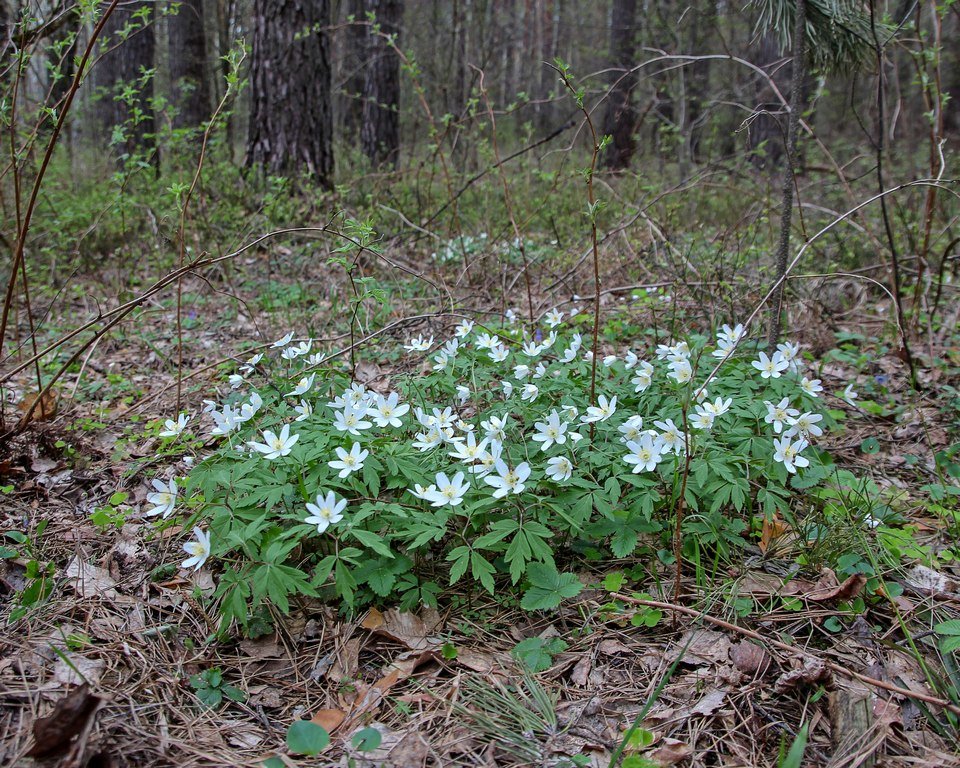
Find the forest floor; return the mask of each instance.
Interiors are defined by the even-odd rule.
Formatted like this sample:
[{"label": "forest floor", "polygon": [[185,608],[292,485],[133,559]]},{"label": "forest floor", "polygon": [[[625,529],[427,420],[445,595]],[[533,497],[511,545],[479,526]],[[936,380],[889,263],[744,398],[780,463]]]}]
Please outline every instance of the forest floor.
[{"label": "forest floor", "polygon": [[[103,343],[60,387],[59,407],[11,443],[0,465],[2,530],[29,532],[23,541],[6,540],[0,575],[4,623],[0,629],[0,764],[23,766],[255,766],[276,755],[287,765],[397,766],[608,766],[632,723],[640,726],[626,745],[627,766],[789,766],[787,750],[807,733],[804,766],[957,766],[957,728],[960,679],[950,653],[941,653],[932,624],[960,617],[960,570],[948,556],[958,523],[948,499],[938,505],[922,487],[937,480],[959,424],[944,395],[960,385],[956,328],[928,335],[914,350],[920,361],[921,393],[912,392],[903,364],[887,342],[889,305],[872,297],[846,298],[842,310],[827,315],[798,300],[791,312],[792,335],[818,356],[848,340],[821,372],[828,391],[851,383],[882,392],[883,412],[847,406],[845,426],[826,445],[837,462],[874,481],[895,516],[878,531],[865,527],[867,546],[898,550],[900,566],[882,575],[901,590],[866,594],[864,575],[811,557],[796,565],[806,544],[781,520],[750,530],[739,553],[711,574],[685,569],[679,599],[674,593],[672,568],[648,562],[646,582],[610,583],[606,574],[632,569],[631,561],[580,564],[579,575],[588,588],[553,612],[532,614],[482,593],[442,595],[439,609],[410,614],[373,609],[348,618],[330,606],[302,601],[265,636],[211,644],[217,618],[195,595],[211,593],[216,576],[207,569],[152,578],[157,566],[181,560],[177,526],[158,534],[139,513],[156,467],[182,457],[159,455],[156,442],[143,439],[143,424],[176,413],[176,348],[172,305],[156,304]],[[300,317],[229,297],[197,281],[186,308],[183,409],[195,412],[223,378],[216,364],[236,357],[242,341],[276,338],[298,323],[324,329],[324,307],[317,304]],[[287,756],[283,738],[291,721],[309,716],[333,734],[330,747],[315,759]],[[324,269],[269,278],[251,261],[247,277],[262,295],[325,285]],[[213,668],[244,695],[215,708],[200,706],[191,676]],[[450,322],[437,317],[399,328],[364,353],[386,370],[397,362],[385,351],[413,332],[440,330]],[[703,327],[703,299],[677,283],[668,288],[674,309]],[[63,328],[91,312],[80,289],[72,306],[46,323]],[[51,587],[49,595],[12,619],[25,591],[39,581]],[[372,724],[383,736],[376,750],[360,751],[350,735]],[[539,658],[525,668],[514,652],[518,642],[540,637]],[[398,293],[391,300],[392,320],[417,313]],[[616,589],[663,605],[612,601]],[[609,272],[605,285],[636,283],[637,275]],[[631,290],[608,294],[609,306],[631,303]],[[482,289],[473,288],[472,306],[492,308]],[[636,316],[659,311],[656,303],[636,308]],[[742,310],[759,297],[745,288]]]}]

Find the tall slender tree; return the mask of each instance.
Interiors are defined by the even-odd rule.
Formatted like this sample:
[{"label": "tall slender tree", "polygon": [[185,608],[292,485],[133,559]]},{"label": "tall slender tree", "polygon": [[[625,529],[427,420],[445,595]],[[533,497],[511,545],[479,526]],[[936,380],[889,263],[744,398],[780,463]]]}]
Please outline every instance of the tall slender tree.
[{"label": "tall slender tree", "polygon": [[169,69],[174,105],[177,110],[173,122],[174,128],[188,128],[200,126],[209,118],[211,111],[211,100],[209,80],[207,74],[207,49],[205,27],[204,0],[181,0],[178,14],[170,17],[168,27]]},{"label": "tall slender tree", "polygon": [[403,0],[364,0],[365,9],[372,24],[366,39],[366,59],[363,95],[363,108],[360,134],[362,150],[375,166],[387,164],[396,167],[399,156],[400,141],[399,128],[400,74],[398,53],[385,36],[398,36],[403,13]]},{"label": "tall slender tree", "polygon": [[605,160],[606,166],[612,170],[621,170],[627,167],[635,150],[634,130],[637,117],[632,98],[637,77],[629,71],[633,65],[636,52],[635,47],[637,33],[636,18],[637,0],[614,0],[611,17],[610,45],[614,66],[611,76],[612,80],[607,100],[603,131],[612,137],[612,145],[608,148]]},{"label": "tall slender tree", "polygon": [[100,96],[96,109],[97,120],[106,136],[116,136],[118,128],[122,132],[121,151],[127,155],[154,148],[155,118],[153,109],[156,36],[154,24],[154,3],[143,0],[134,0],[116,8],[105,23],[103,41],[106,47],[94,70],[94,82],[100,91]]},{"label": "tall slender tree", "polygon": [[328,32],[330,9],[328,0],[254,0],[251,19],[252,45],[250,70],[251,104],[246,162],[249,167],[259,167],[269,173],[292,177],[309,172],[323,187],[332,188],[333,180],[331,70]]}]

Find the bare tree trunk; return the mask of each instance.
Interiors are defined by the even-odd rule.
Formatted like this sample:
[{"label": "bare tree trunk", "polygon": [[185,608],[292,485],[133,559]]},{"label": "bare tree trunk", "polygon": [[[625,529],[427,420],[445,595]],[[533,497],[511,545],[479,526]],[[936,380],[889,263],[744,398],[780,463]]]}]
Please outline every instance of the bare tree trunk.
[{"label": "bare tree trunk", "polygon": [[793,201],[794,182],[797,154],[797,146],[804,82],[806,75],[806,0],[796,0],[793,42],[793,59],[791,93],[786,152],[787,161],[784,170],[779,244],[777,253],[774,291],[772,296],[768,330],[768,345],[771,351],[778,342],[781,330],[781,318],[784,288],[789,256]]},{"label": "bare tree trunk", "polygon": [[[149,151],[155,148],[155,121],[152,103],[154,94],[153,69],[155,65],[156,42],[153,15],[154,3],[137,0],[117,7],[107,21],[103,31],[103,40],[108,50],[97,63],[94,73],[94,82],[102,91],[97,107],[97,120],[106,137],[113,135],[117,127],[122,128],[123,138],[120,147],[123,154],[129,156],[138,151]],[[129,30],[129,36],[121,40],[118,33],[122,30]],[[120,96],[132,88],[128,95]],[[155,154],[152,161],[158,162]]]},{"label": "bare tree trunk", "polygon": [[331,79],[328,33],[330,10],[328,0],[254,0],[251,24],[252,49],[250,65],[251,105],[246,164],[262,168],[268,173],[294,178],[308,172],[324,187],[332,190],[333,178]]},{"label": "bare tree trunk", "polygon": [[364,86],[365,46],[368,29],[365,25],[366,20],[364,0],[348,0],[349,15],[353,17],[353,22],[346,29],[346,47],[341,60],[347,69],[347,75],[345,87],[346,94],[343,100],[343,110],[341,123],[345,138],[352,144],[361,130],[363,110],[362,102]]},{"label": "bare tree trunk", "polygon": [[169,72],[172,89],[172,99],[177,111],[173,119],[173,128],[188,128],[200,126],[210,117],[212,107],[209,83],[206,70],[207,60],[207,51],[203,0],[181,0],[179,13],[169,19],[168,33],[169,59]]},{"label": "bare tree trunk", "polygon": [[403,0],[365,0],[366,11],[373,14],[379,29],[379,34],[371,29],[367,37],[361,132],[361,146],[364,154],[375,167],[384,165],[397,166],[400,145],[399,126],[399,108],[400,88],[399,57],[383,35],[399,35],[403,11]]},{"label": "bare tree trunk", "polygon": [[610,35],[610,48],[615,64],[607,100],[603,132],[612,137],[612,143],[607,150],[605,165],[612,170],[621,170],[629,166],[631,158],[635,151],[634,131],[636,119],[636,112],[632,103],[632,93],[636,83],[636,75],[627,73],[634,64],[636,32],[636,0],[614,0],[612,11]]}]

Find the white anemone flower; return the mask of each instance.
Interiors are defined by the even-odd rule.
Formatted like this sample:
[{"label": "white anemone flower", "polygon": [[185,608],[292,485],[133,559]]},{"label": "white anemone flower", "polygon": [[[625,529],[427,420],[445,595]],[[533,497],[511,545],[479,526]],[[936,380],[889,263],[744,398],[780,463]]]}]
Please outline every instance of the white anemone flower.
[{"label": "white anemone flower", "polygon": [[506,361],[509,356],[509,350],[504,344],[497,344],[487,352],[490,360],[496,363],[501,363]]},{"label": "white anemone flower", "polygon": [[228,381],[232,389],[237,389],[244,385],[245,381],[244,377],[239,374],[232,374],[228,377]]},{"label": "white anemone flower", "polygon": [[531,371],[530,367],[525,364],[519,364],[514,367],[513,372],[515,378],[521,381],[528,377],[530,375]]},{"label": "white anemone flower", "polygon": [[790,427],[784,434],[785,437],[789,437],[800,436],[808,440],[811,437],[820,437],[823,433],[822,428],[817,424],[823,420],[823,415],[810,412],[806,412],[788,420]]},{"label": "white anemone flower", "polygon": [[781,377],[782,373],[789,368],[789,362],[785,360],[781,352],[775,352],[772,358],[768,357],[765,352],[760,352],[757,360],[752,362],[752,366],[760,372],[762,379],[776,379]]},{"label": "white anemone flower", "polygon": [[541,443],[541,447],[542,451],[546,452],[554,445],[563,445],[567,439],[565,433],[568,427],[566,423],[561,421],[559,413],[554,409],[548,416],[546,421],[542,422],[536,422],[534,425],[536,432],[532,437],[532,441]]},{"label": "white anemone flower", "polygon": [[520,494],[525,488],[524,482],[529,478],[531,471],[529,464],[524,462],[512,469],[501,459],[497,459],[494,466],[496,474],[490,474],[484,477],[484,482],[491,486],[495,489],[492,495],[496,498],[502,498],[510,494]]},{"label": "white anemone flower", "polygon": [[272,343],[272,348],[280,348],[284,347],[292,341],[294,334],[293,330],[285,335],[281,338]]},{"label": "white anemone flower", "polygon": [[291,392],[285,393],[286,397],[294,396],[295,397],[299,397],[307,393],[312,387],[316,376],[315,372],[310,374],[300,379],[297,384]]},{"label": "white anemone flower", "polygon": [[256,366],[259,364],[263,357],[263,353],[257,353],[240,366],[239,370],[244,375],[248,375],[254,372]]},{"label": "white anemone flower", "polygon": [[179,490],[176,482],[173,478],[166,483],[158,479],[155,479],[151,482],[155,492],[147,494],[146,499],[148,503],[153,505],[153,507],[145,511],[143,515],[150,516],[161,515],[165,519],[171,515],[176,505]]},{"label": "white anemone flower", "polygon": [[358,408],[351,406],[347,406],[343,410],[335,412],[334,428],[340,431],[346,432],[355,436],[360,436],[360,431],[372,427],[372,423],[364,418],[369,410],[364,406]]},{"label": "white anemone flower", "polygon": [[460,324],[456,326],[455,332],[455,336],[459,338],[465,338],[473,330],[474,322],[468,319],[464,319]]},{"label": "white anemone flower", "polygon": [[416,434],[412,446],[421,452],[426,452],[435,449],[444,442],[444,438],[440,431],[435,425],[428,429]]},{"label": "white anemone flower", "polygon": [[436,486],[432,484],[425,487],[417,483],[414,489],[408,489],[408,492],[420,499],[427,500],[429,495],[436,491]]},{"label": "white anemone flower", "polygon": [[547,326],[551,328],[555,328],[563,322],[564,313],[557,308],[553,308],[546,313],[544,317],[544,321]]},{"label": "white anemone flower", "polygon": [[307,401],[301,398],[300,404],[293,406],[298,415],[294,421],[303,421],[309,418],[313,413],[313,406]]},{"label": "white anemone flower", "polygon": [[214,421],[214,427],[211,434],[215,436],[227,435],[241,426],[242,421],[235,410],[231,406],[227,405],[220,411],[215,410],[210,413]]},{"label": "white anemone flower", "polygon": [[859,394],[854,390],[852,384],[848,384],[844,390],[842,399],[850,405],[856,407],[856,403],[855,401],[859,398]]},{"label": "white anemone flower", "polygon": [[687,383],[692,379],[693,371],[691,364],[686,358],[681,360],[674,360],[669,363],[670,372],[667,376],[682,384]]},{"label": "white anemone flower", "polygon": [[624,358],[624,366],[626,370],[630,370],[636,366],[640,360],[639,358],[632,350],[628,349],[625,353]]},{"label": "white anemone flower", "polygon": [[317,527],[317,533],[324,533],[330,525],[340,522],[343,518],[343,512],[347,504],[347,499],[339,498],[331,491],[324,496],[321,492],[317,494],[315,502],[306,504],[307,511],[311,513],[303,522]]},{"label": "white anemone flower", "polygon": [[589,406],[585,415],[581,417],[581,422],[586,423],[595,423],[605,421],[616,413],[617,397],[614,396],[608,400],[605,395],[599,395],[597,399],[598,404],[595,406]]},{"label": "white anemone flower", "polygon": [[433,507],[452,506],[457,506],[463,502],[463,497],[470,487],[469,481],[465,481],[465,476],[463,472],[457,472],[451,480],[446,473],[440,472],[435,477],[436,486],[435,490],[427,492],[424,497]]},{"label": "white anemone flower", "polygon": [[709,404],[705,405],[696,405],[694,415],[690,418],[690,423],[693,428],[704,431],[710,431],[713,427],[716,416]]},{"label": "white anemone flower", "polygon": [[769,401],[763,401],[767,408],[767,413],[764,419],[766,423],[771,424],[776,434],[780,434],[783,430],[785,424],[789,422],[793,417],[799,416],[800,412],[796,409],[790,407],[789,398],[783,398],[779,403],[775,405]]},{"label": "white anemone flower", "polygon": [[500,343],[498,336],[485,333],[481,333],[474,342],[474,345],[479,349],[484,349],[491,350]]},{"label": "white anemone flower", "polygon": [[471,396],[471,392],[469,388],[463,385],[457,385],[456,390],[458,403],[461,405],[465,404],[470,397]]},{"label": "white anemone flower", "polygon": [[661,430],[658,439],[663,448],[671,450],[676,454],[680,454],[684,452],[686,443],[686,437],[684,432],[674,423],[672,419],[667,419],[663,421],[655,421],[654,426]]},{"label": "white anemone flower", "polygon": [[521,395],[521,399],[532,403],[536,400],[539,394],[539,388],[535,385],[531,383],[524,386]]},{"label": "white anemone flower", "polygon": [[512,396],[514,389],[513,383],[507,380],[501,381],[501,385],[505,398],[508,398]]},{"label": "white anemone flower", "polygon": [[804,393],[814,398],[818,397],[819,393],[823,392],[823,388],[820,379],[813,379],[813,380],[803,377],[800,383],[800,386]]},{"label": "white anemone flower", "polygon": [[522,344],[522,350],[528,357],[537,357],[542,351],[540,344],[534,341],[527,341]]},{"label": "white anemone flower", "polygon": [[369,456],[369,450],[363,450],[359,443],[353,443],[350,452],[341,447],[334,448],[338,459],[329,461],[328,464],[331,468],[340,470],[338,475],[341,479],[345,478],[353,472],[363,469],[365,459]]},{"label": "white anemone flower", "polygon": [[210,554],[210,536],[209,532],[205,532],[198,527],[194,527],[193,532],[196,540],[183,544],[183,550],[190,556],[180,564],[182,568],[193,568],[196,572],[203,566]]},{"label": "white anemone flower", "polygon": [[777,350],[788,363],[789,370],[796,372],[799,368],[799,352],[800,348],[799,344],[791,342],[785,342],[777,345]]},{"label": "white anemone flower", "polygon": [[627,442],[629,453],[622,458],[624,462],[633,466],[632,473],[637,474],[643,471],[654,471],[662,458],[662,445],[649,433],[644,433],[639,440]]},{"label": "white anemone flower", "polygon": [[289,455],[293,447],[299,439],[299,434],[290,435],[290,424],[285,424],[278,435],[268,429],[262,432],[263,442],[248,441],[247,445],[253,450],[263,454],[265,459],[272,460]]},{"label": "white anemone flower", "polygon": [[309,353],[312,345],[312,339],[290,346],[283,350],[281,357],[288,360],[293,360]]},{"label": "white anemone flower", "polygon": [[712,412],[714,416],[718,417],[728,412],[732,404],[732,398],[728,398],[725,400],[718,396],[713,403],[705,403],[703,407]]},{"label": "white anemone flower", "polygon": [[636,375],[631,379],[631,383],[634,385],[636,394],[642,393],[651,386],[654,369],[652,364],[646,361],[642,361],[637,365]]},{"label": "white anemone flower", "polygon": [[170,420],[166,420],[164,424],[165,429],[159,433],[159,437],[177,437],[184,431],[191,416],[185,413],[180,413],[176,421]]},{"label": "white anemone flower", "polygon": [[424,339],[423,335],[419,335],[411,339],[403,347],[406,351],[411,352],[426,351],[430,349],[434,342],[434,337],[431,335],[429,339]]},{"label": "white anemone flower", "polygon": [[506,441],[505,429],[510,418],[509,412],[502,417],[491,416],[488,420],[481,422],[481,427],[485,432],[485,436],[492,441],[502,443]]},{"label": "white anemone flower", "polygon": [[635,415],[628,418],[626,422],[618,427],[618,431],[624,436],[619,439],[624,443],[639,440],[642,434],[643,420],[642,416]]},{"label": "white anemone flower", "polygon": [[564,482],[570,479],[573,469],[573,464],[567,457],[559,456],[548,460],[547,464],[546,475],[555,482]]},{"label": "white anemone flower", "polygon": [[785,436],[778,439],[774,439],[774,460],[783,463],[789,474],[796,473],[797,469],[809,466],[809,460],[800,454],[808,445],[807,441],[802,438],[796,441],[792,441],[791,438]]},{"label": "white anemone flower", "polygon": [[489,438],[484,437],[478,444],[475,433],[471,431],[467,433],[466,437],[460,437],[453,439],[454,451],[447,455],[464,463],[472,463],[478,460],[486,450]]}]

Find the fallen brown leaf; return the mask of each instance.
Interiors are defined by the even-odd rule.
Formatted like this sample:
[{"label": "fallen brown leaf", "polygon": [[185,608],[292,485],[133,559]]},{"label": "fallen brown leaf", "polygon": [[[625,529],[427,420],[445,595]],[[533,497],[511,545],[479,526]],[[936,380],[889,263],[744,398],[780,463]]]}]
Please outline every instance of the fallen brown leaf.
[{"label": "fallen brown leaf", "polygon": [[854,574],[849,577],[841,584],[834,586],[826,586],[816,589],[812,592],[806,595],[806,599],[816,602],[822,602],[832,600],[844,601],[852,599],[862,590],[866,583],[866,577],[862,574]]},{"label": "fallen brown leaf", "polygon": [[668,656],[671,661],[675,659],[683,652],[683,663],[694,664],[704,661],[718,664],[727,662],[731,643],[725,635],[717,631],[701,629],[687,631],[672,647]]},{"label": "fallen brown leaf", "polygon": [[84,598],[99,597],[110,600],[117,599],[117,593],[115,589],[116,583],[106,570],[92,565],[81,560],[76,556],[71,559],[66,568],[65,575],[74,589]]},{"label": "fallen brown leaf", "polygon": [[708,716],[714,714],[723,704],[726,699],[727,692],[721,689],[713,689],[703,696],[690,711],[689,715],[697,715]]},{"label": "fallen brown leaf", "polygon": [[63,754],[68,748],[72,740],[84,731],[88,722],[92,718],[102,702],[101,698],[89,692],[88,686],[84,684],[76,688],[57,702],[53,712],[47,717],[36,720],[33,726],[35,744],[27,754],[29,757],[47,758]]},{"label": "fallen brown leaf", "polygon": [[832,674],[822,659],[807,659],[800,668],[786,672],[777,679],[774,687],[779,694],[793,689],[801,685],[814,685],[825,684],[829,685],[832,681]]},{"label": "fallen brown leaf", "polygon": [[[57,414],[59,403],[59,392],[55,389],[51,389],[41,394],[37,393],[33,393],[25,397],[18,405],[19,409],[25,416],[32,408],[33,410],[26,422],[50,420]],[[33,403],[37,403],[35,408]]]},{"label": "fallen brown leaf", "polygon": [[660,746],[650,751],[645,752],[643,756],[662,766],[673,766],[690,758],[693,754],[693,748],[688,744],[676,739],[670,738],[665,738]]},{"label": "fallen brown leaf", "polygon": [[[426,609],[419,615],[399,611],[391,608],[382,615],[383,621],[382,625],[374,626],[372,631],[402,644],[412,650],[420,650],[438,646],[442,643],[439,638],[429,636],[438,628],[441,621],[439,613],[434,610]],[[366,619],[376,624],[370,613]]]},{"label": "fallen brown leaf", "polygon": [[762,674],[770,663],[770,657],[767,651],[762,647],[745,639],[730,648],[730,659],[738,669],[745,674],[750,675]]},{"label": "fallen brown leaf", "polygon": [[346,718],[347,713],[339,709],[321,709],[316,712],[311,719],[312,722],[322,727],[329,733],[333,733],[336,728],[341,725]]}]

